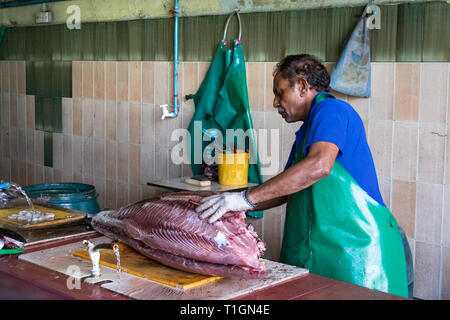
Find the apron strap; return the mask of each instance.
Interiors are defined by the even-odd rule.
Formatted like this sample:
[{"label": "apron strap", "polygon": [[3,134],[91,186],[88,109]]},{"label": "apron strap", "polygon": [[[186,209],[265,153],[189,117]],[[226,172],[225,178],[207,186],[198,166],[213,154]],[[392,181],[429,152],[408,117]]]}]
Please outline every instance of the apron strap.
[{"label": "apron strap", "polygon": [[[335,99],[335,98],[331,93],[327,92],[322,92],[316,96],[311,107],[311,108],[315,105],[321,102],[326,99],[330,98]],[[300,150],[303,150],[306,144],[307,139],[310,129],[311,125],[310,121],[307,121],[307,126],[305,136],[303,140],[301,141],[300,146]],[[297,158],[297,153],[294,158],[295,159],[294,164]],[[303,153],[302,154],[304,157]]]},{"label": "apron strap", "polygon": [[241,25],[241,21],[240,16],[238,10],[236,10],[232,13],[231,13],[226,22],[225,29],[224,28],[224,33],[222,42],[226,43],[225,42],[225,40],[228,27],[230,21],[232,16],[235,14],[236,14],[238,19],[239,25],[239,34],[238,39],[240,43],[241,36],[241,32],[242,30]]},{"label": "apron strap", "polygon": [[331,93],[327,92],[322,92],[324,93],[321,93],[317,95],[313,105],[317,104],[324,100],[328,98],[335,98]]}]

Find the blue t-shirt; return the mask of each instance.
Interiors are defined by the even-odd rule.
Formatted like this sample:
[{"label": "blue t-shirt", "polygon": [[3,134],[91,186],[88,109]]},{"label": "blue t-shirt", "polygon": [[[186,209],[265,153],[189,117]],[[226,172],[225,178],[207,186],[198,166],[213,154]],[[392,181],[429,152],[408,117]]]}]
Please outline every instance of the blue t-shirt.
[{"label": "blue t-shirt", "polygon": [[379,188],[374,164],[370,149],[368,145],[363,123],[357,112],[346,102],[338,99],[330,98],[325,99],[315,105],[316,96],[313,101],[313,105],[305,122],[296,133],[296,139],[291,151],[285,170],[291,166],[295,157],[296,150],[300,145],[305,136],[308,123],[310,123],[310,130],[305,147],[304,154],[306,157],[309,146],[317,142],[322,141],[333,143],[340,149],[336,159],[351,175],[356,181],[362,189],[366,191],[372,198],[385,207]]}]

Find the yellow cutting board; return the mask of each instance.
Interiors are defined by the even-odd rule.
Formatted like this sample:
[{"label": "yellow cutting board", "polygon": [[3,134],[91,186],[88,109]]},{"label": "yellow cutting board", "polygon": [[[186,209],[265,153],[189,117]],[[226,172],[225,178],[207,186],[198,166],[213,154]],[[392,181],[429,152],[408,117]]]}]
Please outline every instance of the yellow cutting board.
[{"label": "yellow cutting board", "polygon": [[54,218],[50,220],[46,220],[38,222],[30,222],[22,220],[10,219],[8,217],[13,214],[16,214],[23,210],[28,210],[31,208],[29,206],[24,204],[25,205],[20,205],[9,208],[0,209],[0,224],[6,224],[24,229],[30,229],[36,227],[41,227],[76,221],[84,218],[84,216],[79,214],[72,213],[68,211],[64,211],[64,208],[58,209],[51,207],[47,207],[35,204],[33,206],[35,211],[39,211],[43,213],[51,213],[55,214]]},{"label": "yellow cutting board", "polygon": [[[148,258],[123,243],[119,243],[120,261],[121,271],[143,278],[173,287],[181,288],[185,290],[200,286],[201,285],[221,279],[221,277],[203,275],[187,272],[169,267]],[[117,270],[117,262],[115,253],[111,250],[101,250],[100,259],[100,264]],[[74,256],[87,260],[91,260],[87,251],[78,251],[73,253]]]}]

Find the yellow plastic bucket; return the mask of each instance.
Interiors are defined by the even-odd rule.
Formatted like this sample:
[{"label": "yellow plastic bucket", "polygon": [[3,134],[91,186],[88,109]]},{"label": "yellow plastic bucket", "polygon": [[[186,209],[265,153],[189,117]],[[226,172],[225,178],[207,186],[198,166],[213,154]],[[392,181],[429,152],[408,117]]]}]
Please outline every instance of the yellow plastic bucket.
[{"label": "yellow plastic bucket", "polygon": [[235,153],[218,153],[218,166],[219,184],[231,186],[246,185],[248,181],[248,174],[249,154],[239,150]]}]

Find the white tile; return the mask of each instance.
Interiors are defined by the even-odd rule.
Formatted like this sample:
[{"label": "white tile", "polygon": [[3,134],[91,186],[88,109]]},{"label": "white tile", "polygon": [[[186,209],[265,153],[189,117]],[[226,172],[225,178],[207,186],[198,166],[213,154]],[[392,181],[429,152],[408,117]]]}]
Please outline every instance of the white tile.
[{"label": "white tile", "polygon": [[21,129],[25,129],[26,127],[26,95],[22,94],[18,94],[17,97],[17,127]]},{"label": "white tile", "polygon": [[430,242],[437,244],[441,244],[442,211],[443,207],[443,185],[424,183],[417,183],[416,188],[417,207],[416,216],[416,230],[415,235],[417,241]]},{"label": "white tile", "polygon": [[447,102],[448,80],[448,63],[421,63],[420,88],[419,113],[419,121],[437,122],[446,123]]},{"label": "white tile", "polygon": [[105,147],[105,140],[101,139],[94,139],[94,176],[101,177],[105,177],[106,166],[105,155],[106,154]]},{"label": "white tile", "polygon": [[129,141],[129,104],[126,102],[119,102],[117,105],[117,141],[123,143],[128,143]]},{"label": "white tile", "polygon": [[393,120],[394,91],[394,63],[372,63],[372,74],[371,79],[372,79],[370,103],[370,120]]},{"label": "white tile", "polygon": [[432,299],[439,299],[439,289],[440,267],[440,247],[438,246],[416,241],[414,280],[414,297],[427,300]]},{"label": "white tile", "polygon": [[418,181],[442,184],[444,180],[444,164],[446,136],[447,134],[445,125],[421,123],[419,130],[419,152],[418,175]]},{"label": "white tile", "polygon": [[13,160],[18,160],[18,129],[14,127],[11,126],[9,129],[9,136],[10,154],[10,158]]},{"label": "white tile", "polygon": [[[44,162],[44,133],[43,131],[35,130],[34,133],[34,139],[35,137],[34,144],[34,149],[35,159],[34,163],[37,165],[43,166]],[[41,177],[36,177],[39,178]]]},{"label": "white tile", "polygon": [[61,170],[63,167],[63,135],[59,133],[53,133],[53,168]]},{"label": "white tile", "polygon": [[82,128],[83,136],[86,137],[92,137],[93,135],[93,127],[94,111],[93,100],[91,99],[83,99],[82,102]]},{"label": "white tile", "polygon": [[73,136],[64,134],[63,137],[63,171],[69,174],[72,175],[73,154],[72,144],[73,138]]},{"label": "white tile", "polygon": [[93,142],[93,138],[88,137],[84,137],[83,142],[83,162],[82,167],[83,177],[86,176],[93,175],[93,160],[94,162],[93,147],[94,143]]},{"label": "white tile", "polygon": [[382,176],[389,177],[391,176],[392,148],[393,121],[369,120],[369,145],[371,150],[377,173]]},{"label": "white tile", "polygon": [[418,136],[419,134],[417,122],[397,122],[394,123],[394,139],[392,173],[394,179],[409,181],[415,181],[416,179],[418,152]]},{"label": "white tile", "polygon": [[27,147],[26,142],[27,144],[27,133],[26,129],[22,128],[24,129],[17,129],[17,144],[18,142],[17,150],[17,154],[18,160],[22,162],[26,162]]},{"label": "white tile", "polygon": [[64,134],[72,134],[73,126],[73,99],[71,98],[64,98],[63,96],[62,101],[62,129]]},{"label": "white tile", "polygon": [[72,135],[73,155],[73,170],[74,178],[77,177],[81,177],[83,172],[83,142],[84,138],[79,136],[74,135],[73,137]]}]

